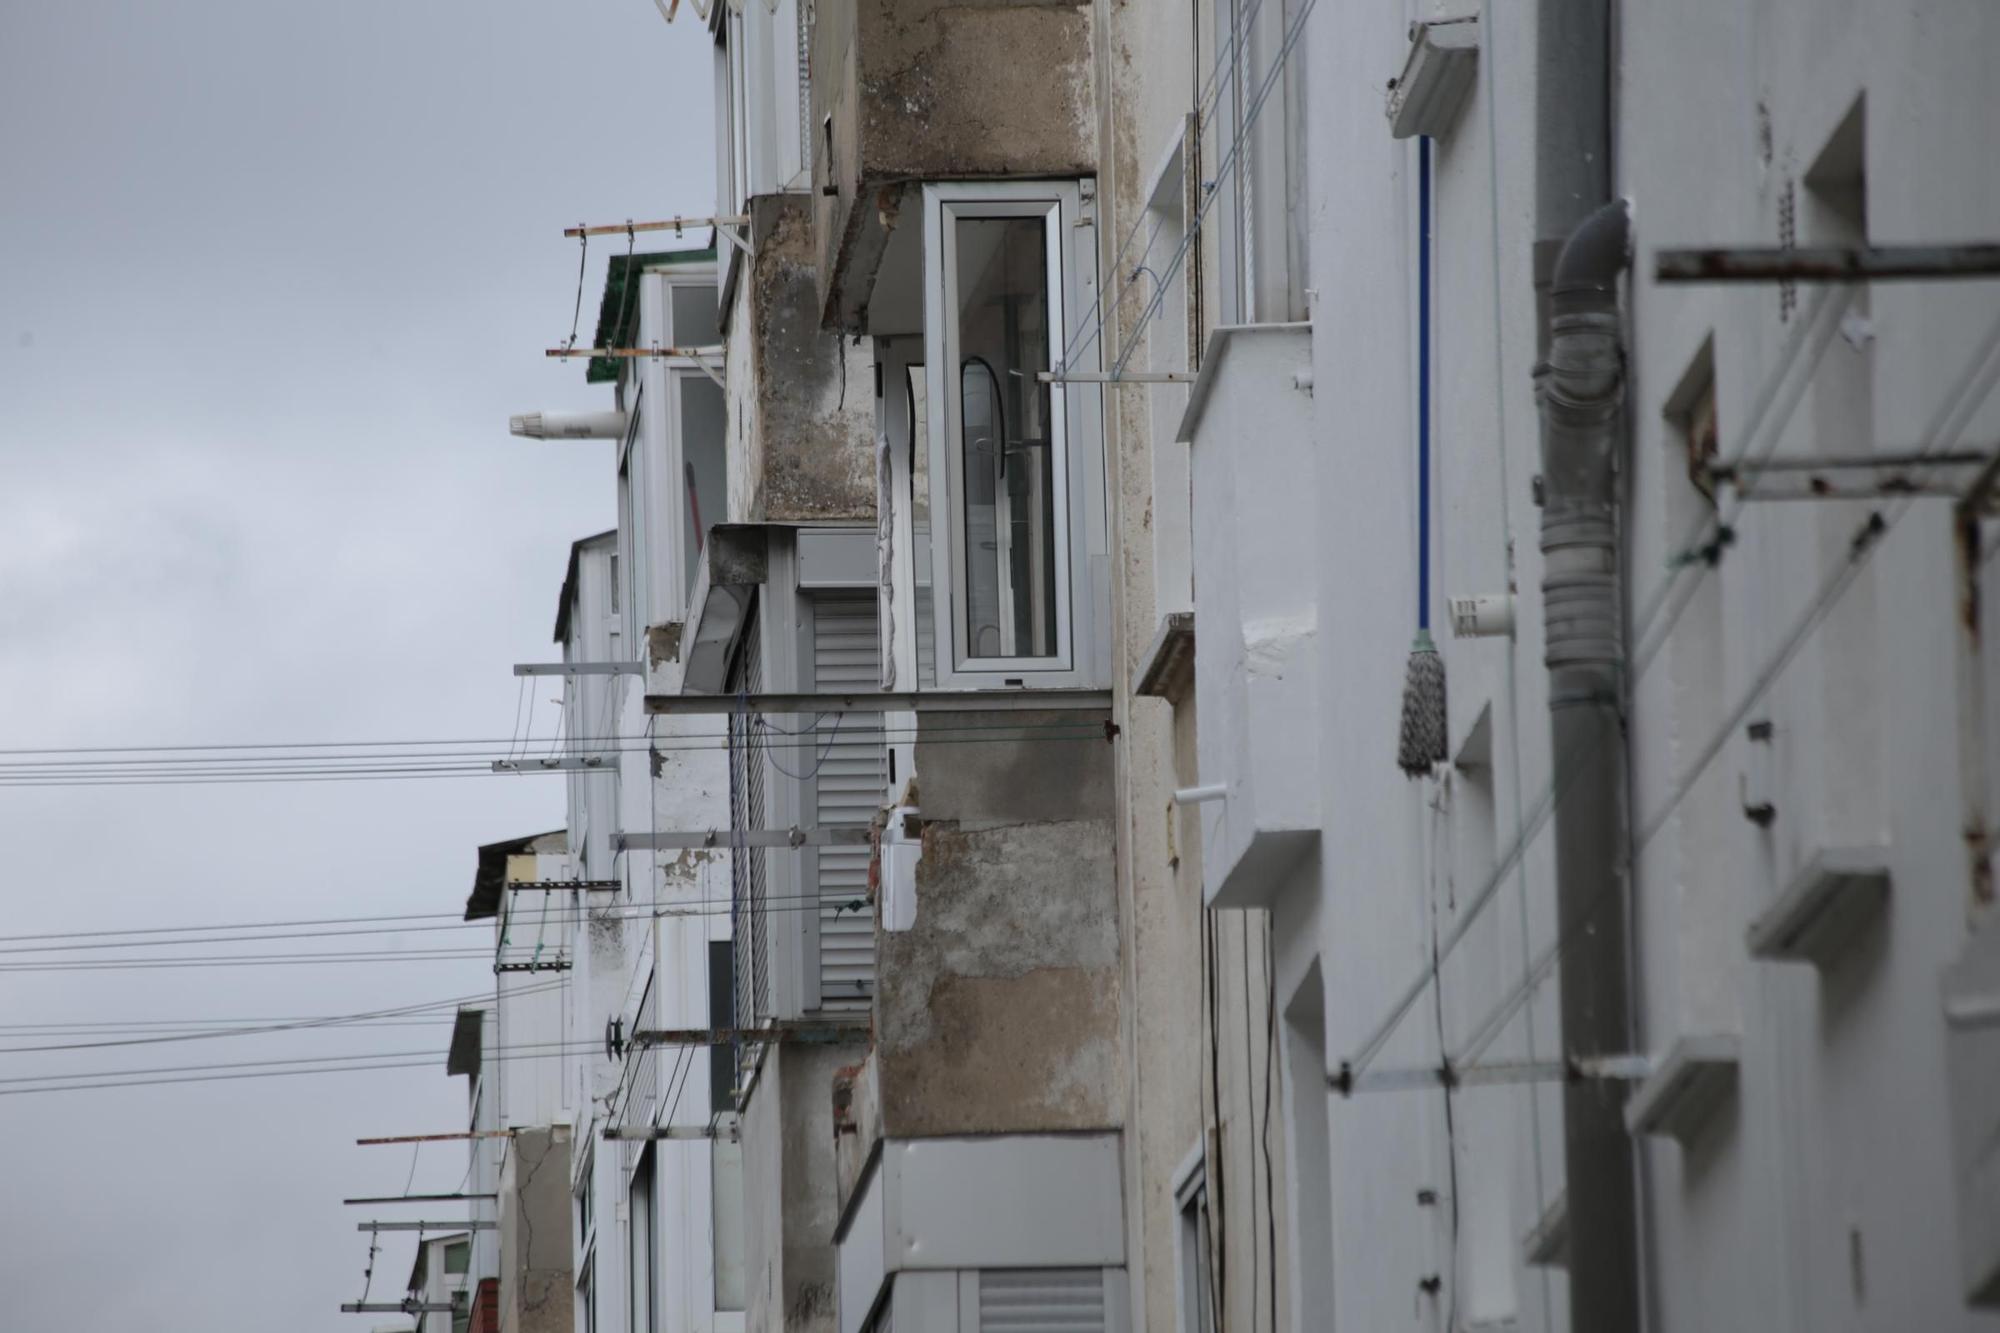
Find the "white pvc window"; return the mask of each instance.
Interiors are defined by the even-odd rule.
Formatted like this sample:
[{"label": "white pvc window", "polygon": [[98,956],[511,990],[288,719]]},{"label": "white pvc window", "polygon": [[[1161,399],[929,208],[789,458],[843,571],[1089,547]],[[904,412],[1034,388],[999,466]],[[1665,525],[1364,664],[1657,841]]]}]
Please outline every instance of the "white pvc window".
[{"label": "white pvc window", "polygon": [[928,436],[928,495],[934,587],[932,622],[940,687],[1082,684],[1092,657],[1094,584],[1103,531],[1100,409],[1096,389],[1043,381],[1079,343],[1069,319],[1091,257],[1077,186],[1063,183],[925,187],[925,359],[921,417]]}]

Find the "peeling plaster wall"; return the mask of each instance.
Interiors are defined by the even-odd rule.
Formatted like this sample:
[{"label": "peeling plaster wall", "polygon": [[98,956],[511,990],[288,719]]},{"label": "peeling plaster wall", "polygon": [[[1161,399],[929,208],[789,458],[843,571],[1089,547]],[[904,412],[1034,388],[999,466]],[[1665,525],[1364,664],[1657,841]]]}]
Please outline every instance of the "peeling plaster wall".
[{"label": "peeling plaster wall", "polygon": [[729,522],[872,521],[876,513],[873,372],[870,350],[821,328],[809,202],[799,194],[758,195],[749,201],[753,257],[738,259],[725,336]]},{"label": "peeling plaster wall", "polygon": [[573,1316],[574,1285],[570,1180],[571,1134],[567,1126],[521,1130],[512,1137],[501,1172],[500,1193],[501,1263],[499,1277],[501,1333],[569,1333]]},{"label": "peeling plaster wall", "polygon": [[[926,820],[917,875],[917,915],[911,930],[879,934],[875,1058],[881,1133],[893,1137],[1109,1128],[1122,1124],[1119,946],[1110,796],[1110,745],[1094,740],[963,747],[925,742],[923,730],[978,722],[963,715],[924,715],[915,754]],[[1022,714],[1018,720],[1032,726],[1057,715]]]},{"label": "peeling plaster wall", "polygon": [[1062,0],[1004,4],[965,4],[934,0],[832,0],[818,8],[813,43],[813,123],[825,136],[815,146],[815,185],[835,184],[838,195],[814,195],[819,295],[828,326],[857,327],[886,235],[880,210],[894,207],[894,185],[922,180],[1083,176],[1094,172],[1096,160],[1091,7]]},{"label": "peeling plaster wall", "polygon": [[[1210,1199],[1227,1268],[1224,1327],[1318,1328],[1312,1314],[1295,1323],[1286,1210],[1291,1176],[1283,1125],[1274,1114],[1268,1144],[1277,1199],[1265,1198],[1265,1058],[1264,913],[1217,913],[1216,1052],[1206,1040],[1201,807],[1175,807],[1172,792],[1205,781],[1196,761],[1197,716],[1192,697],[1176,704],[1130,692],[1164,612],[1189,609],[1189,567],[1166,568],[1156,557],[1164,542],[1188,549],[1187,446],[1175,440],[1189,392],[1178,385],[1105,393],[1105,438],[1112,537],[1114,719],[1120,728],[1116,782],[1119,920],[1122,937],[1125,1091],[1125,1223],[1134,1330],[1179,1333],[1180,1280],[1174,1200],[1175,1173],[1203,1141],[1205,1124],[1219,1124]],[[1185,132],[1192,87],[1208,76],[1214,52],[1214,5],[1189,7],[1166,0],[1124,0],[1095,5],[1098,106],[1099,271],[1162,269],[1181,237],[1164,226],[1142,256],[1155,177]],[[1137,336],[1133,365],[1158,369],[1192,368],[1216,309],[1216,227],[1208,227],[1175,284],[1187,297],[1167,303]],[[1128,338],[1155,289],[1142,282],[1111,303],[1101,355],[1108,362]],[[1277,1209],[1276,1311],[1266,1224]],[[1159,187],[1187,198],[1190,182],[1169,177]],[[1179,482],[1179,496],[1154,494],[1162,482]],[[1178,473],[1160,463],[1177,455]]]},{"label": "peeling plaster wall", "polygon": [[749,271],[750,331],[763,488],[760,513],[768,521],[873,520],[875,513],[874,403],[871,350],[820,327],[810,210],[805,197],[790,194],[760,197],[751,202],[756,253]]},{"label": "peeling plaster wall", "polygon": [[767,1051],[742,1115],[746,1232],[747,1328],[774,1333],[831,1333],[837,1326],[834,1232],[838,1217],[832,1089],[837,1071],[861,1060],[865,1048],[859,1041],[838,1045],[773,1044]]}]

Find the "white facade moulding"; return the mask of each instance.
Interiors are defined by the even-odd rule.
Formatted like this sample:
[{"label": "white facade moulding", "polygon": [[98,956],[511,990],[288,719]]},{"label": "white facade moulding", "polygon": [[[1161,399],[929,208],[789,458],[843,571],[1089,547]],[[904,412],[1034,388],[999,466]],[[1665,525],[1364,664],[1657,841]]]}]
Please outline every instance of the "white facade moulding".
[{"label": "white facade moulding", "polygon": [[1117,1269],[1125,1265],[1120,1136],[1108,1133],[1087,1135],[1025,1135],[885,1141],[848,1202],[836,1230],[839,1333],[862,1333],[893,1275],[917,1271],[1016,1269]]},{"label": "white facade moulding", "polygon": [[1833,964],[1878,921],[1889,898],[1891,878],[1884,846],[1826,848],[1813,855],[1769,908],[1752,922],[1746,934],[1750,955],[1765,960],[1808,962],[1823,969]]},{"label": "white facade moulding", "polygon": [[1633,1093],[1625,1107],[1626,1126],[1632,1134],[1671,1137],[1687,1147],[1709,1125],[1737,1091],[1741,1040],[1732,1034],[1684,1036],[1675,1042],[1653,1073]]},{"label": "white facade moulding", "polygon": [[1223,783],[1226,795],[1202,805],[1203,881],[1209,907],[1268,908],[1290,869],[1319,844],[1320,816],[1317,765],[1316,608],[1313,584],[1297,574],[1314,566],[1313,399],[1299,379],[1311,367],[1311,325],[1304,323],[1226,326],[1215,331],[1176,436],[1189,445],[1195,568],[1204,572],[1196,587],[1194,613],[1203,629],[1193,642],[1193,687],[1200,725],[1197,748],[1200,785]]},{"label": "white facade moulding", "polygon": [[1475,15],[1411,23],[1411,44],[1402,73],[1391,81],[1386,110],[1393,138],[1403,139],[1415,136],[1441,137],[1456,120],[1474,83],[1479,46],[1479,19]]}]

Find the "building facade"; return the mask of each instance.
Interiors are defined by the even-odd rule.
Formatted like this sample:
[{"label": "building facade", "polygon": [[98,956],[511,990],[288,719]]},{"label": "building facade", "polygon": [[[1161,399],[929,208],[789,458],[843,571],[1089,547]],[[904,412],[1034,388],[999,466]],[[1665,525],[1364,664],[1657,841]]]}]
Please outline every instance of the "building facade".
[{"label": "building facade", "polygon": [[596,336],[605,412],[516,432],[613,442],[617,526],[572,551],[560,611],[565,744],[537,764],[569,783],[568,832],[508,898],[499,963],[560,966],[559,1012],[514,1022],[559,1032],[560,1071],[506,1127],[565,1126],[576,1330],[1115,1331],[2000,1328],[2000,927],[1993,924],[1989,562],[2000,294],[1971,243],[2000,235],[2000,22],[1979,3],[1390,6],[1318,10],[1316,0],[775,2],[699,9],[715,51],[717,196],[711,246],[614,259]]}]

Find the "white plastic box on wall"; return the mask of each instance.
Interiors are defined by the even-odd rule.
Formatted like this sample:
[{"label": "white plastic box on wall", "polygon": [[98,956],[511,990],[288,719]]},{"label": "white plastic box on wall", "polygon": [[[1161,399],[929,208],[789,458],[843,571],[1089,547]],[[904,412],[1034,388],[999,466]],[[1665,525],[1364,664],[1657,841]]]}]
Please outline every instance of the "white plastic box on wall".
[{"label": "white plastic box on wall", "polygon": [[1317,771],[1316,616],[1310,324],[1226,326],[1213,332],[1178,435],[1190,448],[1196,615],[1195,678],[1200,784],[1224,788],[1221,798],[1202,802],[1204,894],[1208,906],[1267,907],[1288,869],[1316,843],[1320,824]]}]

